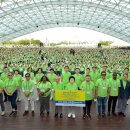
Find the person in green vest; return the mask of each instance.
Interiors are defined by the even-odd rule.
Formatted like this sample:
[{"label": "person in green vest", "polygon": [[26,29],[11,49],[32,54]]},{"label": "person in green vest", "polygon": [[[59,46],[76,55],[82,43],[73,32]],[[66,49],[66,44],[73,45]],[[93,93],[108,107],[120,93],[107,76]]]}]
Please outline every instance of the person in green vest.
[{"label": "person in green vest", "polygon": [[112,107],[112,114],[113,116],[117,116],[116,112],[115,114],[115,109],[118,97],[120,84],[120,80],[117,78],[117,74],[115,71],[113,74],[113,78],[109,79],[109,92],[108,107],[108,116],[110,116],[111,112],[111,105]]},{"label": "person in green vest", "polygon": [[54,72],[54,69],[52,67],[50,70],[50,73],[47,74],[47,76],[50,82],[53,83],[55,81],[56,75]]},{"label": "person in green vest", "polygon": [[86,113],[89,120],[90,119],[91,119],[90,111],[91,109],[92,100],[94,99],[95,93],[95,88],[94,84],[91,80],[91,79],[90,75],[86,75],[86,81],[82,82],[81,86],[80,84],[80,89],[84,91],[85,91],[85,99],[86,99],[85,103],[85,107],[83,107],[83,119],[87,118],[86,117]]},{"label": "person in green vest", "polygon": [[17,103],[16,102],[18,94],[18,90],[17,92],[19,86],[17,85],[19,85],[17,80],[14,78],[13,77],[13,73],[8,73],[8,77],[4,82],[4,90],[5,92],[8,96],[9,101],[11,102],[12,110],[12,111],[9,116],[14,116],[14,118],[17,114]]},{"label": "person in green vest", "polygon": [[[55,80],[56,81],[52,83],[52,90],[54,94],[53,97],[54,102],[55,100],[55,91],[58,90],[64,90],[64,85],[62,81],[61,83],[61,79],[58,75]],[[55,106],[55,113],[54,117],[57,118],[59,113],[60,113],[60,118],[63,118],[62,110],[62,106]]]},{"label": "person in green vest", "polygon": [[5,107],[3,99],[3,90],[4,84],[2,80],[0,80],[0,103],[1,109],[2,113],[1,111],[1,116],[4,116],[5,114]]},{"label": "person in green vest", "polygon": [[[4,82],[8,77],[8,68],[5,66],[3,70],[3,73],[1,75],[1,80]],[[7,102],[8,101],[8,97],[6,93],[5,92],[4,90],[4,102]]]},{"label": "person in green vest", "polygon": [[96,85],[96,96],[98,104],[98,117],[102,117],[100,116],[105,117],[106,116],[105,111],[106,113],[106,108],[107,98],[109,93],[108,92],[109,85],[109,81],[106,77],[106,73],[107,72],[103,71],[101,73],[101,78],[97,80]]},{"label": "person in green vest", "polygon": [[30,75],[29,73],[26,73],[25,76],[26,79],[22,82],[22,86],[23,98],[25,108],[25,112],[24,110],[23,116],[24,116],[28,115],[29,111],[29,101],[31,105],[32,116],[35,116],[34,107],[34,102],[36,97],[35,96],[35,91],[34,93],[35,85],[33,80],[31,80]]},{"label": "person in green vest", "polygon": [[19,70],[15,70],[13,78],[15,78],[18,82],[18,88],[19,86],[18,91],[18,96],[17,101],[21,101],[21,89],[22,81],[22,77],[19,73]]},{"label": "person in green vest", "polygon": [[[78,87],[76,83],[75,82],[75,77],[74,76],[70,76],[69,79],[69,83],[65,86],[65,90],[78,90]],[[69,106],[68,109],[68,118],[72,117],[74,120],[76,118],[75,113],[75,107],[71,106]]]},{"label": "person in green vest", "polygon": [[40,116],[43,117],[46,110],[47,113],[47,116],[49,116],[50,106],[50,97],[51,91],[50,93],[51,88],[51,84],[47,77],[46,76],[42,76],[40,83],[38,85],[37,90],[39,95],[40,107]]},{"label": "person in green vest", "polygon": [[61,79],[65,86],[66,85],[69,83],[69,78],[71,75],[71,73],[69,71],[69,66],[65,66],[64,68],[64,72],[62,72]]}]

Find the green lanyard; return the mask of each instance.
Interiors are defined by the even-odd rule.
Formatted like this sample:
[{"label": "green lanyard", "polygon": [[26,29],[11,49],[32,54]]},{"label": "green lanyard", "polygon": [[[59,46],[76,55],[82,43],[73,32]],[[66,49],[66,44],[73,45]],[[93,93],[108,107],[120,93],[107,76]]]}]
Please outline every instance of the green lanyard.
[{"label": "green lanyard", "polygon": [[88,84],[86,81],[86,89],[87,87],[90,92],[90,81]]},{"label": "green lanyard", "polygon": [[12,86],[12,81],[10,80],[8,80],[8,86],[6,87],[11,88]]},{"label": "green lanyard", "polygon": [[107,88],[106,87],[106,79],[101,81],[104,81],[105,83],[102,82],[103,87]]}]

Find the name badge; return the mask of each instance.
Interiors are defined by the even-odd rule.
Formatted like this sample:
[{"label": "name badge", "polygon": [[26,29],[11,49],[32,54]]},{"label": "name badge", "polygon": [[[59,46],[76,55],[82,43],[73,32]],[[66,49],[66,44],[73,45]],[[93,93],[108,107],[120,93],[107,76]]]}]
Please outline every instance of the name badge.
[{"label": "name badge", "polygon": [[90,91],[87,91],[87,94],[90,94]]},{"label": "name badge", "polygon": [[117,89],[115,88],[112,90],[117,91]]},{"label": "name badge", "polygon": [[106,88],[107,87],[103,87],[104,91]]}]

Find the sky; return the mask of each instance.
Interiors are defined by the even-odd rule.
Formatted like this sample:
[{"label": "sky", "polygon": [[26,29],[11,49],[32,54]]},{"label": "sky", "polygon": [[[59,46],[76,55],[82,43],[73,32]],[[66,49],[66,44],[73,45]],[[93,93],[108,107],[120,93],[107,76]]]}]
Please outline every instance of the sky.
[{"label": "sky", "polygon": [[112,41],[114,42],[113,45],[118,45],[120,44],[122,46],[126,46],[130,45],[129,43],[123,41],[108,35],[91,30],[82,28],[72,27],[57,27],[55,28],[47,29],[32,33],[15,39],[13,40],[30,39],[38,39],[40,40],[44,43],[55,43],[63,41],[68,41],[75,42],[79,43],[77,42],[86,42],[94,44],[99,42],[102,41]]}]

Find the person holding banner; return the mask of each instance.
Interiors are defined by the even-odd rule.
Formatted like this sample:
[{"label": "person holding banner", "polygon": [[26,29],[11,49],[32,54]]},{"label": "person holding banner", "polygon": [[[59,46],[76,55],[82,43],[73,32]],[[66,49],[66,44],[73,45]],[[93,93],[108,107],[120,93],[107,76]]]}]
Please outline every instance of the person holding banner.
[{"label": "person holding banner", "polygon": [[[76,83],[75,82],[75,77],[74,76],[70,76],[69,79],[69,83],[66,85],[65,90],[78,90],[78,87]],[[69,111],[68,116],[68,118],[72,117],[74,120],[76,116],[75,115],[75,107],[71,106],[68,107],[68,113]]]},{"label": "person holding banner", "polygon": [[43,117],[44,115],[45,110],[47,112],[47,116],[49,116],[50,104],[50,97],[51,91],[50,93],[51,85],[51,84],[46,76],[42,76],[40,83],[38,85],[37,90],[39,95],[40,105],[40,116]]},{"label": "person holding banner", "polygon": [[106,113],[105,115],[106,107],[107,100],[108,94],[109,82],[110,81],[106,79],[106,73],[107,72],[103,71],[101,73],[101,77],[103,78],[98,79],[96,83],[96,95],[98,103],[98,117],[105,117]]},{"label": "person holding banner", "polygon": [[91,120],[91,116],[90,113],[92,101],[95,95],[95,88],[94,84],[91,80],[91,79],[90,75],[86,75],[86,81],[82,82],[81,86],[80,87],[81,90],[85,91],[85,95],[86,99],[85,104],[87,106],[83,107],[83,119],[87,118],[86,117],[86,113],[89,120],[90,118]]},{"label": "person holding banner", "polygon": [[[61,83],[61,80],[59,76],[57,76],[55,80],[56,80],[56,81],[52,83],[52,90],[54,94],[56,90],[64,90],[64,86],[62,81]],[[58,113],[60,113],[60,118],[63,118],[62,110],[62,106],[55,106],[55,113],[54,117],[57,118],[58,117]],[[53,100],[55,100],[55,95],[53,95]]]},{"label": "person holding banner", "polygon": [[17,91],[18,87],[18,82],[14,77],[13,79],[13,75],[14,74],[10,73],[9,72],[8,77],[4,82],[4,90],[5,92],[8,96],[10,103],[11,101],[12,111],[9,116],[11,116],[15,117],[17,114],[17,106],[16,102],[18,93]]}]

